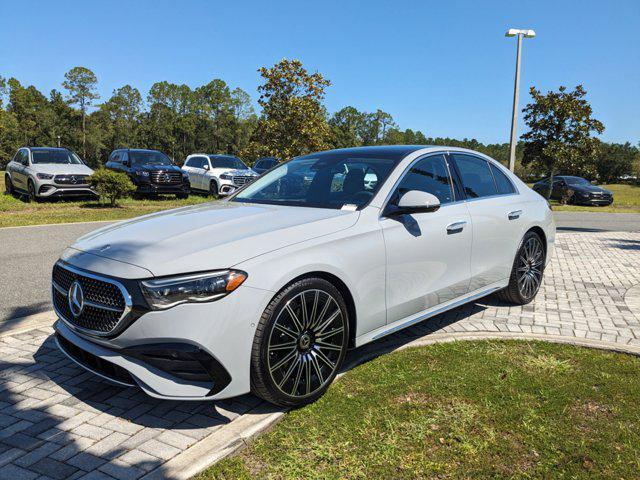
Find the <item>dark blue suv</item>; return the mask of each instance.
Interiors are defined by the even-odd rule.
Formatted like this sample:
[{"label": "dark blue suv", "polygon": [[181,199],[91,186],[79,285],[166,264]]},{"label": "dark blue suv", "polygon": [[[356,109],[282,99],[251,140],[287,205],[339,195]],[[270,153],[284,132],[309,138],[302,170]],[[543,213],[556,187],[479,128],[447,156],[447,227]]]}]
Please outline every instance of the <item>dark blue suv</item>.
[{"label": "dark blue suv", "polygon": [[105,166],[109,169],[127,173],[130,178],[137,188],[136,194],[150,196],[161,194],[174,194],[179,198],[188,198],[190,190],[190,183],[187,175],[177,166],[171,160],[168,156],[158,150],[134,149],[119,149],[112,152]]}]

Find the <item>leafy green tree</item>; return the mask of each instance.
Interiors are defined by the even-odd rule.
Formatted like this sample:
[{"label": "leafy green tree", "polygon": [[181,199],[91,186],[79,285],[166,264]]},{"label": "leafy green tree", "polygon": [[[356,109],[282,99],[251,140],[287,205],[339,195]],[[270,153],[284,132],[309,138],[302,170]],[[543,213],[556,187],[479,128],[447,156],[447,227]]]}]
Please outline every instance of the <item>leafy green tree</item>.
[{"label": "leafy green tree", "polygon": [[120,199],[130,196],[136,191],[136,187],[125,173],[100,168],[93,173],[89,178],[89,183],[94,187],[101,197],[108,199],[111,207],[117,207]]},{"label": "leafy green tree", "polygon": [[86,156],[86,123],[87,111],[93,101],[99,98],[97,91],[97,78],[93,72],[87,68],[83,67],[74,67],[65,74],[65,80],[62,85],[68,92],[68,100],[70,104],[79,106],[81,114],[82,126],[82,143],[83,155]]},{"label": "leafy green tree", "polygon": [[325,109],[322,104],[326,88],[332,84],[318,72],[309,74],[300,61],[283,59],[271,68],[262,67],[259,71],[265,81],[258,89],[260,97],[258,102],[262,108],[262,114],[259,120],[251,143],[245,152],[252,158],[267,155],[284,159],[328,148],[330,144],[330,130],[327,122]]},{"label": "leafy green tree", "polygon": [[561,86],[558,91],[550,91],[545,95],[532,86],[530,93],[533,101],[523,109],[525,122],[530,129],[520,137],[525,141],[522,165],[533,164],[546,171],[551,180],[556,173],[574,174],[590,177],[595,175],[594,160],[598,150],[598,140],[590,136],[592,132],[601,133],[605,130],[601,122],[592,117],[592,109],[585,97],[587,91],[579,84],[573,91],[567,91],[566,87]]},{"label": "leafy green tree", "polygon": [[142,108],[142,97],[139,90],[129,85],[126,85],[122,87],[114,90],[110,99],[100,107],[106,111],[112,127],[111,137],[109,140],[109,147],[112,149],[124,147],[135,147],[139,122],[139,118]]},{"label": "leafy green tree", "polygon": [[334,113],[328,122],[331,129],[332,141],[334,148],[341,148],[354,147],[362,145],[362,140],[360,136],[366,121],[366,114],[359,111],[353,106],[347,106]]},{"label": "leafy green tree", "polygon": [[634,163],[639,159],[639,150],[628,141],[624,144],[612,143],[605,143],[603,142],[598,151],[595,165],[599,181],[606,183],[611,183],[625,175],[630,175],[634,173]]}]

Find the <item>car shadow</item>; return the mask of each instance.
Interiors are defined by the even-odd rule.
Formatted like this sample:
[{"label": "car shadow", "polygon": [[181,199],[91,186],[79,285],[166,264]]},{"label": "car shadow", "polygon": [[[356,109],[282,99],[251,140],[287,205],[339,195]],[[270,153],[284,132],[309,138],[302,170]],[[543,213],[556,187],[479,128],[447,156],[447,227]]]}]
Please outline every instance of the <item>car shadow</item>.
[{"label": "car shadow", "polygon": [[608,246],[624,250],[640,250],[640,240],[624,239],[614,239],[609,242]]}]

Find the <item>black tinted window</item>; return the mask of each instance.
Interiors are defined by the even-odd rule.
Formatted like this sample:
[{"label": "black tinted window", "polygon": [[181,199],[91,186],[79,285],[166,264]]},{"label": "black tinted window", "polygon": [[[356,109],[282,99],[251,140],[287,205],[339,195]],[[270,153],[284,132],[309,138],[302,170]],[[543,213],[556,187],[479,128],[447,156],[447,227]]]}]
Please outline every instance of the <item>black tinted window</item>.
[{"label": "black tinted window", "polygon": [[433,194],[439,199],[441,204],[451,203],[454,199],[450,175],[443,155],[434,155],[425,158],[415,163],[405,175],[401,181],[391,201],[395,205],[403,195],[410,190],[417,190]]},{"label": "black tinted window", "polygon": [[213,168],[219,168],[242,169],[247,169],[246,165],[237,157],[225,156],[210,156],[211,163]]},{"label": "black tinted window", "polygon": [[136,166],[151,165],[158,165],[165,166],[172,165],[172,161],[164,153],[157,151],[131,151],[129,155],[131,163]]},{"label": "black tinted window", "polygon": [[491,164],[490,163],[491,170],[494,176],[497,188],[499,194],[510,194],[516,192],[511,182],[503,172],[497,167]]},{"label": "black tinted window", "polygon": [[55,150],[40,149],[36,150],[32,150],[32,164],[82,164],[80,158],[73,152],[65,150]]},{"label": "black tinted window", "polygon": [[485,160],[473,156],[461,154],[452,154],[455,160],[461,175],[464,190],[468,198],[478,198],[497,194],[496,186],[488,164]]}]

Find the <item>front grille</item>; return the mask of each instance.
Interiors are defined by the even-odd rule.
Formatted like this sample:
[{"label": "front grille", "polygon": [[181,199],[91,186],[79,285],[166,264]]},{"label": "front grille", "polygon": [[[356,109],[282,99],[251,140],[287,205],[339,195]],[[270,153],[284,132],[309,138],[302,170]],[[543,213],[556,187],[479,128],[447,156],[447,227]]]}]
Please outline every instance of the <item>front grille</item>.
[{"label": "front grille", "polygon": [[62,185],[87,185],[88,183],[87,179],[89,175],[56,175],[54,178],[54,183]]},{"label": "front grille", "polygon": [[150,178],[152,183],[164,185],[171,184],[178,184],[182,183],[182,172],[163,172],[159,171],[157,172],[150,172]]},{"label": "front grille", "polygon": [[[84,274],[78,271],[56,264],[53,269],[52,276],[52,294],[54,307],[67,323],[85,330],[99,334],[107,334],[113,331],[128,311],[127,301],[125,297],[124,288],[107,279],[102,279],[90,274]],[[84,305],[77,317],[73,314],[69,305],[69,291],[74,281],[78,282],[81,286],[84,298]]]},{"label": "front grille", "polygon": [[233,180],[234,185],[239,187],[251,182],[255,177],[251,176],[247,176],[239,175],[238,176],[234,176],[232,182]]}]

